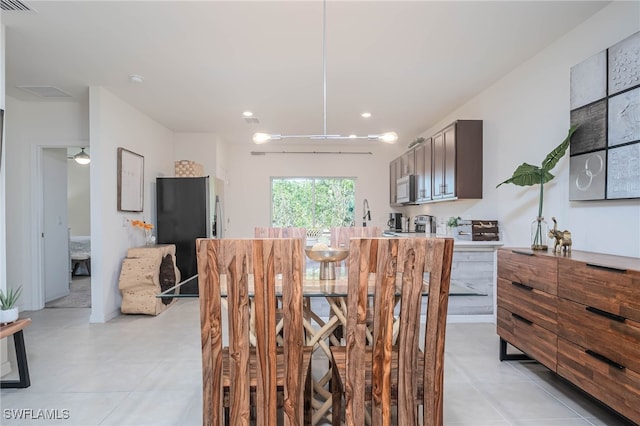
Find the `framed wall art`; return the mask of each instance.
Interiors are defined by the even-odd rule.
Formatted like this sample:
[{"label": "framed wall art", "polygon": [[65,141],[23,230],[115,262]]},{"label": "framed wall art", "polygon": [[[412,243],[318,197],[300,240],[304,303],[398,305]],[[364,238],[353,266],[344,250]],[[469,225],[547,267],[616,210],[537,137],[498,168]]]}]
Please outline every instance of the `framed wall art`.
[{"label": "framed wall art", "polygon": [[144,166],[144,157],[138,154],[123,148],[119,147],[117,151],[117,207],[118,211],[139,212],[143,212]]},{"label": "framed wall art", "polygon": [[580,125],[571,140],[570,151],[570,201],[622,199],[640,198],[640,32],[637,32],[618,43],[571,68],[571,81],[570,85],[571,99],[571,125]]}]

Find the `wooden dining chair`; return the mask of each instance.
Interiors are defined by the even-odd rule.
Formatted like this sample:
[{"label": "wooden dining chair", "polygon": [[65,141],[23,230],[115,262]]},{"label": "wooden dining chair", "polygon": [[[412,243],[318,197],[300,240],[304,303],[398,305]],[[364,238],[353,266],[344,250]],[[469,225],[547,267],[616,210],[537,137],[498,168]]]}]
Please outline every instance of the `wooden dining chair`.
[{"label": "wooden dining chair", "polygon": [[[394,417],[398,425],[418,425],[441,426],[443,422],[443,400],[444,348],[453,240],[448,238],[417,238],[379,239],[364,238],[351,240],[348,285],[346,345],[331,347],[333,368],[332,379],[332,425],[340,425],[342,421],[342,400],[344,396],[346,425],[365,425],[365,401],[370,404],[371,425],[390,425]],[[424,273],[428,273],[428,295],[423,349],[418,346],[421,330],[421,297],[424,281]],[[395,297],[400,294],[400,329],[397,344],[392,346]],[[372,311],[373,329],[373,345],[366,345],[367,310]],[[372,266],[376,264],[375,283],[375,295],[370,299],[366,289]],[[392,415],[392,405],[397,405],[396,413]],[[417,408],[422,404],[422,416]]]},{"label": "wooden dining chair", "polygon": [[[340,248],[342,247],[349,248],[349,243],[351,238],[360,237],[382,237],[382,229],[379,227],[332,227],[330,231],[331,233],[331,247]],[[344,265],[348,266],[348,260],[344,260]]]},{"label": "wooden dining chair", "polygon": [[[201,332],[203,385],[203,425],[255,425],[267,426],[279,424],[290,425],[311,424],[311,347],[304,346],[302,294],[303,266],[300,239],[197,239]],[[282,345],[276,344],[276,295],[279,288],[284,302],[284,340]],[[258,319],[255,323],[255,348],[250,343],[250,305]],[[226,297],[228,305],[226,321],[223,321],[221,297]],[[223,345],[223,327],[228,329],[228,346]]]}]

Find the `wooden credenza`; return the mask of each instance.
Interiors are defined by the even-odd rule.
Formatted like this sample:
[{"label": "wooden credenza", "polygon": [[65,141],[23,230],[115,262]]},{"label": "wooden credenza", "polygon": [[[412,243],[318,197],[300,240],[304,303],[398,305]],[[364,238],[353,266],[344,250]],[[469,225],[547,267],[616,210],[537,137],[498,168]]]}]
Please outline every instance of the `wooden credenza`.
[{"label": "wooden credenza", "polygon": [[500,338],[500,360],[522,359],[521,355],[507,354],[507,343],[512,345],[634,422],[640,424],[640,259],[578,251],[567,254],[558,254],[514,248],[500,248],[498,253],[497,312],[497,331]]}]

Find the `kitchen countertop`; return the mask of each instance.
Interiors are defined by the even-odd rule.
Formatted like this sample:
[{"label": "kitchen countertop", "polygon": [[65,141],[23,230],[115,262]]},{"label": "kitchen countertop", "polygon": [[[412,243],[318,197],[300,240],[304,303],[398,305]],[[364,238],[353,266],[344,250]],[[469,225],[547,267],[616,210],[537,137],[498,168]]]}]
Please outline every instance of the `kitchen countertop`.
[{"label": "kitchen countertop", "polygon": [[[504,244],[502,241],[473,241],[454,239],[454,249],[464,250],[465,248],[474,249],[482,249],[480,248],[489,249],[496,249]],[[427,234],[422,232],[402,232],[385,230],[382,236],[391,237],[404,237],[411,238],[427,236]],[[445,235],[429,234],[429,236],[446,237]]]}]

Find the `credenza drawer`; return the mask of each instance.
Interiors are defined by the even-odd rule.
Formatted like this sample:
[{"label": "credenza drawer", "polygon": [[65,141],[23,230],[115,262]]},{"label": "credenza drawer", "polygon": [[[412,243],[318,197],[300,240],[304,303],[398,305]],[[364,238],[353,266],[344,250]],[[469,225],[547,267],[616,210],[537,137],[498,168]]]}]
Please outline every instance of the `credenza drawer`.
[{"label": "credenza drawer", "polygon": [[509,281],[519,283],[555,295],[557,294],[557,259],[546,256],[541,256],[524,251],[502,249],[498,251],[498,277],[502,278]]},{"label": "credenza drawer", "polygon": [[557,373],[581,388],[634,422],[640,423],[640,374],[628,368],[617,366],[597,352],[589,352],[584,348],[574,344],[562,338],[558,338],[557,367]]},{"label": "credenza drawer", "polygon": [[596,263],[580,262],[569,259],[559,259],[558,264],[558,295],[566,299],[572,300],[582,304],[595,307],[604,311],[640,322],[640,275],[637,271],[631,272],[624,269],[619,269],[600,265]]},{"label": "credenza drawer", "polygon": [[557,359],[556,355],[557,349],[557,335],[554,333],[536,324],[526,317],[499,307],[497,311],[497,330],[499,335],[505,340],[528,355],[555,372]]},{"label": "credenza drawer", "polygon": [[498,306],[502,307],[509,311],[520,315],[525,318],[550,331],[556,333],[557,331],[557,296],[547,293],[521,283],[506,280],[498,277],[497,292]]},{"label": "credenza drawer", "polygon": [[578,345],[592,350],[619,364],[623,365],[635,371],[640,372],[640,323],[627,319],[626,320],[601,310],[573,302],[562,298],[558,298],[558,335]]}]

